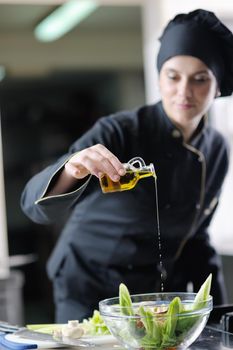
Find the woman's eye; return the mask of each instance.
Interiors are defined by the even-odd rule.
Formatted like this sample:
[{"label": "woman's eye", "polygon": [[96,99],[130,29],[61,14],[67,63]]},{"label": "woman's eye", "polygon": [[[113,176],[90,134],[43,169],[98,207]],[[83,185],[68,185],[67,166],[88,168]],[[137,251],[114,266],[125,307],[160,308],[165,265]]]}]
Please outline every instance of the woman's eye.
[{"label": "woman's eye", "polygon": [[208,77],[206,76],[196,76],[195,78],[194,76],[194,81],[202,83],[200,82],[204,82],[208,80]]},{"label": "woman's eye", "polygon": [[178,77],[176,75],[172,74],[168,74],[168,78],[172,80],[174,80]]}]

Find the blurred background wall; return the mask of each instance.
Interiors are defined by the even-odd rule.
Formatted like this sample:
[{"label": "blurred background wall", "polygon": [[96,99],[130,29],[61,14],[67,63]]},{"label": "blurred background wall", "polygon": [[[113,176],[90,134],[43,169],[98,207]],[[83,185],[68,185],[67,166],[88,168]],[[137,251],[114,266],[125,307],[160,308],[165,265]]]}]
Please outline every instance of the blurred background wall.
[{"label": "blurred background wall", "polygon": [[[53,322],[53,305],[51,285],[46,275],[45,264],[58,236],[62,222],[49,227],[34,224],[24,216],[19,205],[22,189],[29,178],[64,152],[71,143],[84,132],[101,116],[123,109],[133,108],[146,102],[150,103],[159,99],[155,66],[155,59],[158,46],[157,39],[167,21],[177,13],[189,11],[196,8],[203,8],[214,11],[227,25],[233,26],[233,4],[229,1],[211,1],[135,0],[100,0],[96,9],[88,17],[59,39],[49,42],[39,42],[33,33],[37,23],[67,1],[45,0],[0,0],[0,100],[7,225],[7,230],[11,271],[21,272],[16,288],[22,288],[22,323]],[[217,215],[211,227],[211,237],[223,260],[225,275],[227,282],[229,301],[233,303],[233,289],[231,277],[233,246],[232,228],[230,211],[233,192],[232,162]],[[233,148],[232,97],[224,99],[213,108],[210,119],[226,136]],[[0,306],[1,302],[1,282],[0,284]]]}]

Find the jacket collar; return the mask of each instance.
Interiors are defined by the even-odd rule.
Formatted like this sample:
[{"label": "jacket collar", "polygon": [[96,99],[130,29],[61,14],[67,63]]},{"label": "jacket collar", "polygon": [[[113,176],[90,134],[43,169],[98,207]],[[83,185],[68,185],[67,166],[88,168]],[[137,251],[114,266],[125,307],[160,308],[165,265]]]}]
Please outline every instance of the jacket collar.
[{"label": "jacket collar", "polygon": [[[158,104],[160,110],[163,116],[166,127],[168,132],[174,140],[176,140],[179,142],[183,143],[183,136],[181,131],[171,120],[167,115],[163,107],[162,101],[161,100]],[[197,144],[201,137],[206,127],[208,122],[208,118],[207,114],[205,115],[204,115],[193,134],[189,142],[189,144],[193,145]]]}]

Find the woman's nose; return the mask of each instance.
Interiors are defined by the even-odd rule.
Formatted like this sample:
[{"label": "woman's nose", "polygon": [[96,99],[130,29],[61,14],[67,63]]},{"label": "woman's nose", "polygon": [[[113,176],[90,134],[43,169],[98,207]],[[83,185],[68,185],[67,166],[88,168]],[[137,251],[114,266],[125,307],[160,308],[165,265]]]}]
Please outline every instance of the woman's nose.
[{"label": "woman's nose", "polygon": [[192,89],[191,85],[189,81],[185,79],[185,80],[180,81],[178,88],[178,92],[179,96],[184,97],[192,97]]}]

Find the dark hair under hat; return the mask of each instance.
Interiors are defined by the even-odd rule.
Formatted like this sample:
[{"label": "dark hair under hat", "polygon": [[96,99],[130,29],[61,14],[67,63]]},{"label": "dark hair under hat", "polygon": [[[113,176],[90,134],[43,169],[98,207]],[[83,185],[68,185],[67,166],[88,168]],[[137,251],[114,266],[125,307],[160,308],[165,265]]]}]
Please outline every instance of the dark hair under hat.
[{"label": "dark hair under hat", "polygon": [[217,80],[221,94],[221,96],[230,96],[233,90],[233,34],[213,13],[205,10],[199,9],[186,14],[180,14],[168,23],[160,39],[161,44],[157,59],[157,65],[158,71],[160,71],[165,61],[174,56],[181,55],[188,55],[196,57],[203,61],[212,71]]}]

